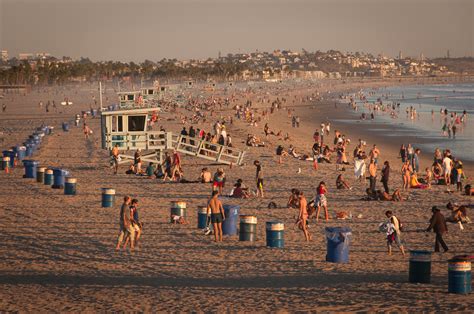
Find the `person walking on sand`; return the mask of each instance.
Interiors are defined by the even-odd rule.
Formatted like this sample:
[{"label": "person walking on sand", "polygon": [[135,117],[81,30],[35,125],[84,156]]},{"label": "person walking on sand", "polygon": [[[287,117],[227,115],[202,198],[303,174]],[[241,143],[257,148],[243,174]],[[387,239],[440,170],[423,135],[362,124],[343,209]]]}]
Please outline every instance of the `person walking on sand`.
[{"label": "person walking on sand", "polygon": [[299,191],[299,196],[298,194],[299,202],[299,206],[298,227],[303,231],[306,241],[310,241],[311,240],[311,236],[309,233],[307,226],[307,222],[309,215],[308,216],[307,205],[307,201],[305,197],[304,196],[302,191]]},{"label": "person walking on sand", "polygon": [[318,186],[317,189],[317,194],[314,202],[317,207],[316,220],[317,222],[319,219],[319,215],[321,207],[323,207],[325,211],[325,218],[327,222],[329,219],[326,194],[327,194],[327,189],[324,181],[321,181]]},{"label": "person walking on sand", "polygon": [[388,254],[392,256],[392,245],[394,242],[398,245],[403,256],[405,256],[404,246],[403,245],[401,241],[401,227],[402,227],[398,218],[394,215],[392,211],[389,210],[385,212],[386,217],[390,220],[387,223],[387,240]]},{"label": "person walking on sand", "polygon": [[124,201],[121,207],[120,216],[120,232],[116,246],[116,250],[120,250],[121,245],[124,240],[128,235],[130,238],[131,250],[133,250],[135,243],[135,232],[132,226],[131,222],[130,209],[131,199],[129,196],[125,196]]},{"label": "person walking on sand", "polygon": [[263,183],[263,173],[261,164],[257,159],[256,161],[255,159],[254,164],[256,167],[256,180],[257,190],[256,197],[259,197],[264,198]]},{"label": "person walking on sand", "polygon": [[222,238],[223,234],[222,229],[222,223],[225,219],[225,213],[221,202],[218,198],[219,192],[215,190],[212,193],[211,199],[209,200],[207,208],[207,215],[211,217],[211,222],[213,226],[214,232],[215,242],[222,242]]},{"label": "person walking on sand", "polygon": [[114,170],[114,174],[116,175],[118,171],[119,159],[119,145],[117,144],[113,147],[111,152],[112,156],[112,165]]},{"label": "person walking on sand", "polygon": [[446,233],[448,232],[446,221],[445,217],[441,213],[439,209],[435,206],[432,207],[432,212],[433,214],[430,220],[430,224],[428,228],[427,227],[426,232],[428,232],[433,229],[434,233],[436,234],[435,241],[435,246],[434,251],[436,252],[440,252],[439,245],[441,245],[446,253],[449,249],[445,242],[444,241],[442,236]]}]

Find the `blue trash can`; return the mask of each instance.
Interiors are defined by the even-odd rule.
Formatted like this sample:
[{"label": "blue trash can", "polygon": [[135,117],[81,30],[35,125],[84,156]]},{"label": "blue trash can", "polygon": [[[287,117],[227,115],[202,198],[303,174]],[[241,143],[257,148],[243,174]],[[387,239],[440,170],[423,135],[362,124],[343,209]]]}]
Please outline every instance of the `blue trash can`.
[{"label": "blue trash can", "polygon": [[208,219],[207,210],[207,206],[202,206],[198,208],[197,227],[199,229],[205,229],[207,226]]},{"label": "blue trash can", "polygon": [[21,162],[23,162],[25,169],[25,173],[24,178],[31,178],[35,179],[36,178],[37,168],[38,164],[39,166],[39,161],[33,160],[24,160]]},{"label": "blue trash can", "polygon": [[57,189],[63,189],[64,187],[65,181],[65,177],[69,175],[69,171],[63,169],[57,168],[53,168],[53,175],[54,175],[52,188]]},{"label": "blue trash can", "polygon": [[26,156],[26,148],[27,147],[18,145],[19,146],[16,146],[14,151],[15,151],[17,155],[17,159],[20,161],[24,159]]},{"label": "blue trash can", "polygon": [[326,261],[336,263],[349,263],[349,253],[350,239],[352,235],[350,227],[326,227],[325,230],[327,241],[327,248]]},{"label": "blue trash can", "polygon": [[471,288],[472,275],[471,272],[471,260],[461,257],[455,257],[448,261],[448,292],[458,294],[468,294],[472,291]]},{"label": "blue trash can", "polygon": [[431,273],[431,252],[422,250],[410,250],[409,267],[409,283],[430,283]]},{"label": "blue trash can", "polygon": [[223,205],[225,216],[225,220],[223,221],[222,228],[223,235],[236,235],[237,233],[237,223],[239,215],[240,206],[236,205]]},{"label": "blue trash can", "polygon": [[102,191],[102,207],[112,207],[114,206],[115,196],[115,189],[105,188],[103,188]]},{"label": "blue trash can", "polygon": [[4,151],[3,152],[3,157],[9,157],[9,167],[10,169],[14,168],[15,159],[16,157],[16,153],[12,150],[6,150]]},{"label": "blue trash can", "polygon": [[69,123],[65,122],[62,123],[62,128],[64,132],[68,132],[69,130]]},{"label": "blue trash can", "polygon": [[76,189],[77,179],[75,178],[68,177],[65,179],[64,194],[67,195],[76,195]]},{"label": "blue trash can", "polygon": [[45,172],[44,181],[44,185],[52,186],[51,185],[53,184],[53,180],[54,176],[53,171],[52,169],[47,169]]},{"label": "blue trash can", "polygon": [[270,222],[266,222],[266,245],[267,247],[276,248],[283,248],[284,246],[284,225],[282,222],[278,221],[268,221]]},{"label": "blue trash can", "polygon": [[26,157],[31,157],[33,155],[34,149],[34,144],[26,144],[25,158]]}]

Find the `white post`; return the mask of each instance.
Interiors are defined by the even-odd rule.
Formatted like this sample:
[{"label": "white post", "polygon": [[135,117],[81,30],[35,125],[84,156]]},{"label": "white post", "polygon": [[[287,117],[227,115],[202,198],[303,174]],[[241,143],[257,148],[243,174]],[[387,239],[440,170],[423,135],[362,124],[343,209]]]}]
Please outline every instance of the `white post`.
[{"label": "white post", "polygon": [[99,90],[100,96],[99,94],[100,100],[100,109],[102,112],[103,107],[102,92],[102,86],[100,81],[99,84]]}]

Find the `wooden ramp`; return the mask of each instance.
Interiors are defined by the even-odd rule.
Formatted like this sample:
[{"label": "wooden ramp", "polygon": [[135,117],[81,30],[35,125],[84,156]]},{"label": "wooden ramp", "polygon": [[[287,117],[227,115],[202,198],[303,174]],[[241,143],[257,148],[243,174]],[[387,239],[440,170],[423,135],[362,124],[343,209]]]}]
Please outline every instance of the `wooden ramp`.
[{"label": "wooden ramp", "polygon": [[[120,150],[133,151],[140,149],[147,152],[142,154],[141,159],[147,162],[162,162],[163,158],[163,152],[166,150],[175,150],[183,154],[223,164],[243,165],[244,151],[235,148],[209,142],[196,138],[171,133],[173,132],[151,131],[143,132],[114,132],[105,134],[105,147],[110,150],[117,144]],[[132,155],[120,154],[121,159],[120,163],[127,163],[134,159]]]}]

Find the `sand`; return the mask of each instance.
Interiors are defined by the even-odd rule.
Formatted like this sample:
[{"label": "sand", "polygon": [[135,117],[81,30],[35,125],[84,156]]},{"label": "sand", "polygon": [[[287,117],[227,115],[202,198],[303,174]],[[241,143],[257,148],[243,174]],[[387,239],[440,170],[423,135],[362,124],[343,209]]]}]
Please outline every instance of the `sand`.
[{"label": "sand", "polygon": [[[116,177],[108,167],[108,152],[100,148],[99,119],[90,119],[88,123],[94,132],[90,140],[84,139],[81,128],[72,127],[70,132],[60,131],[60,123],[89,108],[95,86],[83,86],[35,91],[25,96],[6,96],[7,114],[0,114],[0,127],[8,133],[2,148],[20,143],[43,121],[56,127],[53,135],[47,137],[40,150],[34,157],[41,165],[63,167],[78,179],[77,196],[65,196],[63,192],[23,178],[24,170],[19,166],[11,174],[0,173],[0,272],[0,311],[77,311],[249,312],[324,311],[469,311],[474,305],[473,296],[447,294],[447,260],[455,255],[471,253],[474,247],[473,224],[466,225],[463,231],[451,223],[446,238],[450,253],[432,255],[432,284],[408,284],[409,261],[396,250],[392,256],[386,254],[385,234],[378,232],[378,224],[385,220],[384,211],[390,209],[403,221],[405,228],[403,235],[407,249],[433,250],[434,234],[425,232],[433,204],[442,207],[450,200],[469,205],[473,199],[459,194],[444,194],[445,187],[435,187],[431,190],[415,190],[402,194],[409,199],[401,203],[360,200],[369,182],[356,182],[350,165],[344,176],[355,189],[351,191],[335,189],[335,164],[323,164],[318,171],[312,170],[310,162],[287,158],[282,165],[277,164],[274,152],[277,144],[290,145],[270,136],[265,148],[247,147],[242,143],[249,132],[263,137],[263,123],[256,128],[238,120],[228,127],[235,146],[246,150],[246,164],[241,167],[225,168],[228,178],[227,193],[236,179],[241,178],[252,188],[255,171],[252,161],[258,158],[264,166],[266,198],[241,200],[222,198],[224,204],[241,205],[240,213],[258,215],[257,242],[238,242],[238,236],[225,237],[223,243],[214,244],[212,236],[205,236],[197,228],[197,207],[205,204],[211,189],[210,185],[169,183],[124,174],[125,166]],[[302,232],[293,228],[296,211],[285,207],[290,188],[300,188],[311,198],[320,180],[326,181],[329,188],[328,198],[330,214],[344,210],[352,213],[353,219],[309,223],[313,241],[305,244]],[[296,114],[302,117],[302,127],[294,130],[285,110],[281,110],[270,116],[270,129],[288,131],[295,146],[309,152],[314,131],[333,104],[333,100],[324,100],[313,105],[296,107]],[[125,193],[139,199],[141,220],[145,222],[141,249],[132,253],[114,250],[118,232],[120,201]],[[350,226],[353,232],[348,265],[325,262],[326,246],[324,231],[325,226]],[[285,223],[285,248],[273,249],[265,247],[265,221],[280,220]],[[173,200],[186,201],[188,210],[188,225],[168,224],[170,205]],[[205,160],[183,156],[185,178],[191,180],[197,177],[202,167],[207,166],[214,172],[218,166]],[[55,99],[60,102],[66,94],[75,104],[62,112],[46,114],[38,108],[38,100]],[[398,166],[400,162],[396,157],[398,143],[378,142],[383,158]],[[116,188],[117,197],[114,208],[101,208],[101,191],[103,187]],[[326,82],[317,89],[346,90],[360,87],[361,83],[340,83]],[[311,94],[316,89],[304,86],[280,93],[287,96]],[[179,131],[182,124],[164,119],[160,121],[168,130]],[[391,188],[401,187],[401,179],[393,169],[390,181]],[[359,130],[342,130],[352,138],[359,136]],[[389,84],[394,82],[365,82],[367,86]],[[277,203],[280,208],[268,210],[269,201]],[[275,99],[278,93],[269,84],[268,90]],[[373,142],[369,134],[362,134],[370,146]],[[113,90],[108,90],[108,98],[113,99]]]}]

